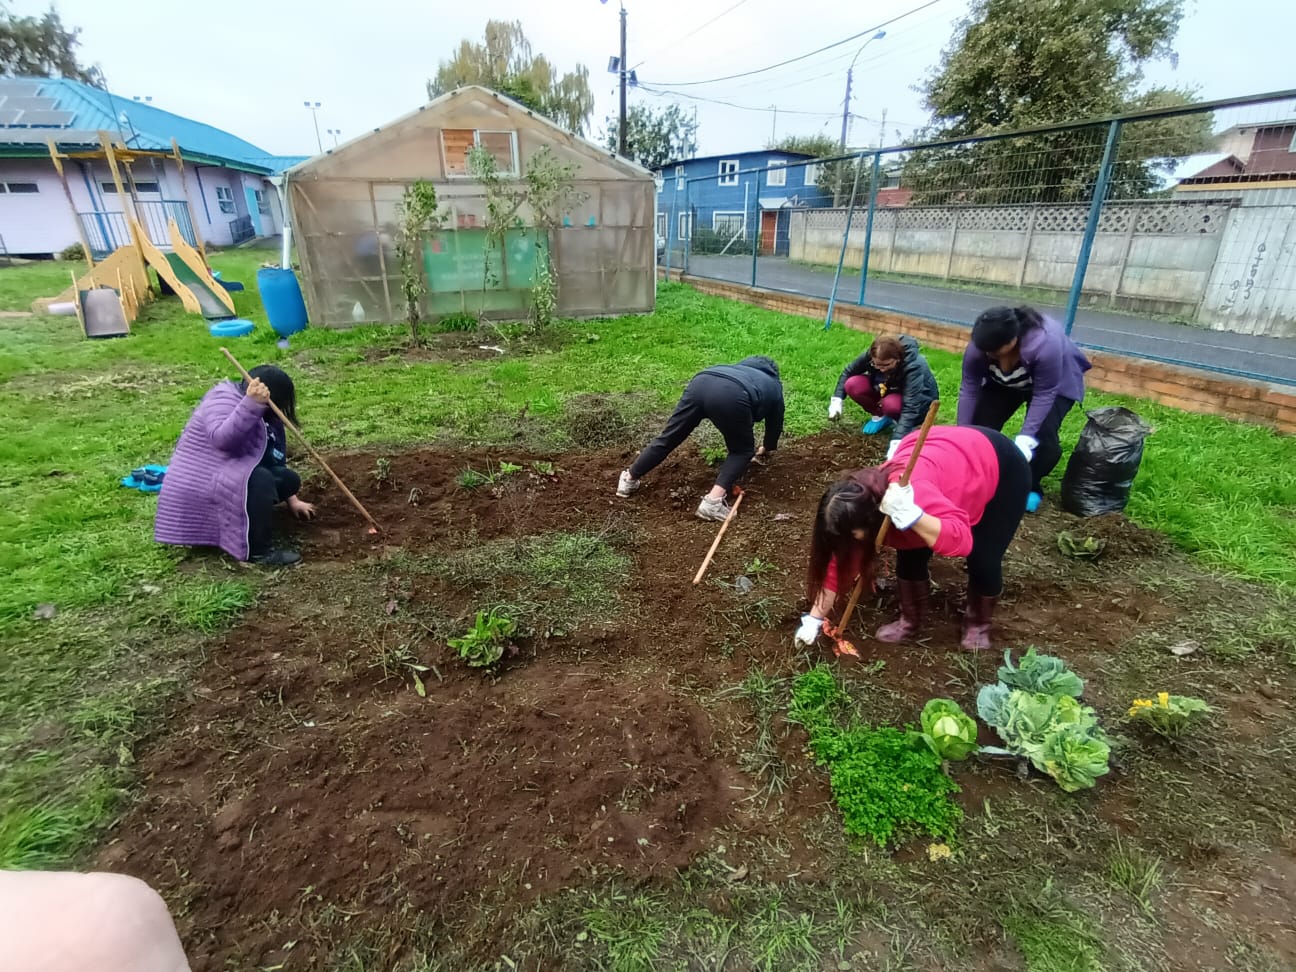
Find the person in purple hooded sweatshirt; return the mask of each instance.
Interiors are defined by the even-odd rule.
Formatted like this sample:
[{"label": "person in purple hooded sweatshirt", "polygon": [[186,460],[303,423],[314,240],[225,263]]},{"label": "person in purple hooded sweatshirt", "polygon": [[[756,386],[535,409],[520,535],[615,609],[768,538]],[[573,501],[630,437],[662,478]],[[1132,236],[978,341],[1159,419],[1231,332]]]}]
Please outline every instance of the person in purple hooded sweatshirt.
[{"label": "person in purple hooded sweatshirt", "polygon": [[1036,512],[1042,500],[1042,482],[1061,459],[1060,427],[1067,414],[1084,396],[1084,374],[1092,365],[1059,324],[1028,307],[1001,307],[989,308],[976,319],[963,360],[961,385],[958,402],[957,424],[979,426],[999,430],[1023,404],[1028,408],[1015,443],[1030,464],[1032,483],[1026,506],[1028,512]]},{"label": "person in purple hooded sweatshirt", "polygon": [[277,366],[261,365],[249,371],[250,380],[238,383],[224,381],[205,394],[183,431],[161,486],[155,522],[155,539],[162,543],[189,546],[218,546],[236,559],[271,566],[288,566],[300,561],[299,553],[272,547],[271,519],[274,506],[282,501],[299,519],[313,518],[314,506],[299,499],[300,477],[286,465],[286,432],[283,424],[268,406],[271,401],[296,425],[295,390],[291,378]]}]

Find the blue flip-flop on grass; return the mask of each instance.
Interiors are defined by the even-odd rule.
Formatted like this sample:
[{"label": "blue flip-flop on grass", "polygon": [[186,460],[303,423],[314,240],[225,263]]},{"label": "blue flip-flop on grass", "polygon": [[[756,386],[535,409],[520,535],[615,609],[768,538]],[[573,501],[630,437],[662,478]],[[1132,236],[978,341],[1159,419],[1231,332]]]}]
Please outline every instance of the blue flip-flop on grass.
[{"label": "blue flip-flop on grass", "polygon": [[154,465],[150,464],[134,469],[131,473],[120,480],[122,486],[147,493],[155,493],[160,491],[164,477],[168,467],[163,465]]}]

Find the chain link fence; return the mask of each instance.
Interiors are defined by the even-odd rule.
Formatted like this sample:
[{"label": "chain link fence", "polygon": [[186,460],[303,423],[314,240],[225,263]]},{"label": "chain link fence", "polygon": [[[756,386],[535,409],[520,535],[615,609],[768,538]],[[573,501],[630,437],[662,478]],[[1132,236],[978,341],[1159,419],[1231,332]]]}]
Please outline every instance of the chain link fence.
[{"label": "chain link fence", "polygon": [[871,149],[845,156],[684,178],[685,166],[664,180],[676,191],[657,195],[661,263],[685,274],[828,299],[830,309],[841,301],[969,326],[982,309],[1000,304],[1029,304],[1061,319],[1078,342],[1087,347],[1296,386],[1296,90],[1237,99],[1148,110],[1112,119],[964,139]]}]

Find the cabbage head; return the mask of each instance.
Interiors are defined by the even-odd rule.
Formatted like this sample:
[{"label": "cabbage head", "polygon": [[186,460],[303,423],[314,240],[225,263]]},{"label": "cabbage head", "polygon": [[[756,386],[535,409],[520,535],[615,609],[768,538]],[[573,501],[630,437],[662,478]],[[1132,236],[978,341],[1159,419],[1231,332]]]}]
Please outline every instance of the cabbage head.
[{"label": "cabbage head", "polygon": [[920,714],[924,740],[936,755],[944,760],[960,761],[978,749],[976,742],[977,730],[975,721],[964,713],[954,701],[947,699],[930,699]]}]

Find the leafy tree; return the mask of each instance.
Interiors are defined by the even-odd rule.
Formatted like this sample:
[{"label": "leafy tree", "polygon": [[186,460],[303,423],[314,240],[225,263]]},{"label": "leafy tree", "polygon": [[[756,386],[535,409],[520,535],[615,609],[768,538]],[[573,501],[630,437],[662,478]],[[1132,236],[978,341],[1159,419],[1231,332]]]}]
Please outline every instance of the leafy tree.
[{"label": "leafy tree", "polygon": [[[1140,89],[1145,64],[1158,59],[1175,59],[1172,44],[1182,17],[1183,0],[974,0],[967,18],[960,22],[940,64],[921,89],[934,121],[914,141],[965,137],[1129,112],[1146,107],[1188,103],[1191,92],[1170,88]],[[918,203],[993,203],[1076,201],[1091,197],[1106,130],[1096,127],[1018,139],[916,152],[906,161],[904,179]],[[1210,116],[1190,116],[1127,126],[1121,145],[1115,190],[1124,195],[1146,195],[1158,185],[1157,170],[1168,169],[1170,157],[1204,150],[1209,144]]]},{"label": "leafy tree", "polygon": [[398,206],[399,227],[396,247],[401,276],[402,292],[406,302],[406,320],[410,328],[411,345],[418,346],[422,343],[419,329],[422,302],[428,291],[423,258],[424,237],[440,228],[445,215],[439,206],[435,188],[431,183],[421,180],[407,187]]},{"label": "leafy tree", "polygon": [[440,62],[435,77],[427,82],[428,97],[433,98],[462,85],[479,84],[500,92],[576,133],[584,133],[594,106],[587,67],[578,63],[573,71],[561,75],[544,56],[534,54],[520,21],[487,21],[483,42],[461,41],[458,51],[450,58]]},{"label": "leafy tree", "polygon": [[80,28],[67,29],[53,6],[41,16],[16,16],[4,5],[0,5],[0,76],[64,77],[99,86],[103,84],[102,73],[97,66],[82,66],[77,59],[76,49],[79,45]]},{"label": "leafy tree", "polygon": [[[691,157],[697,150],[697,122],[691,114],[684,112],[677,104],[671,104],[659,111],[640,105],[632,105],[627,110],[627,149],[630,158],[646,168],[655,169],[672,160]],[[619,118],[614,114],[607,117],[604,143],[610,151],[617,151]]]}]

